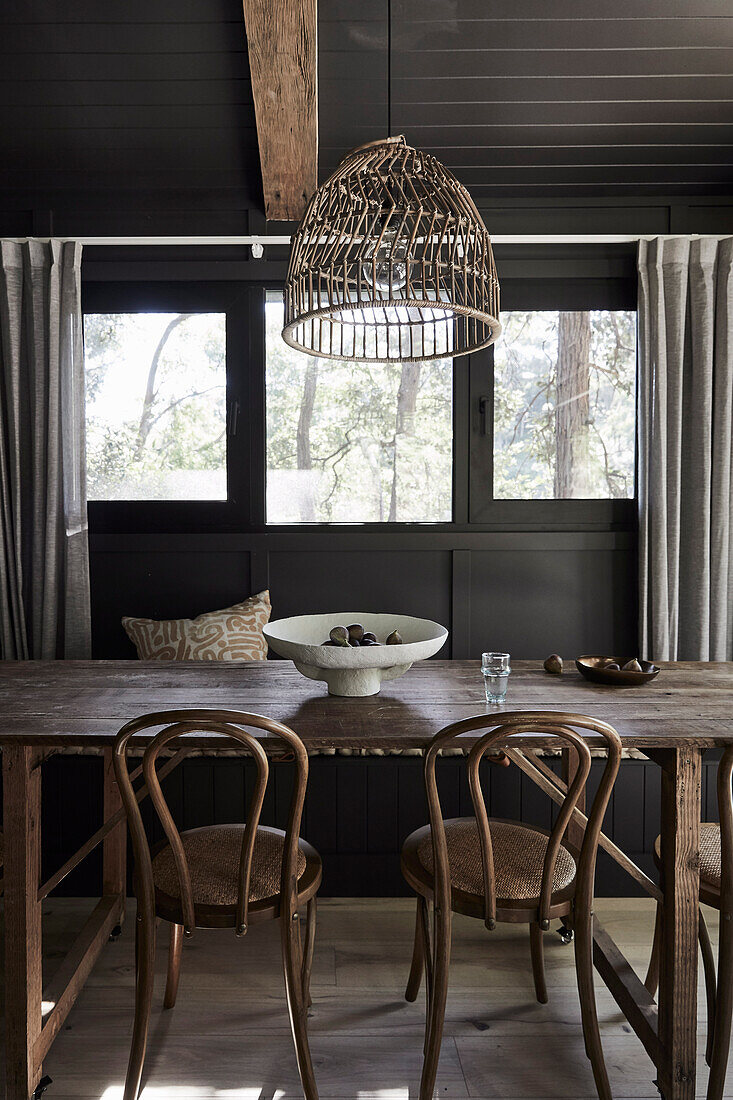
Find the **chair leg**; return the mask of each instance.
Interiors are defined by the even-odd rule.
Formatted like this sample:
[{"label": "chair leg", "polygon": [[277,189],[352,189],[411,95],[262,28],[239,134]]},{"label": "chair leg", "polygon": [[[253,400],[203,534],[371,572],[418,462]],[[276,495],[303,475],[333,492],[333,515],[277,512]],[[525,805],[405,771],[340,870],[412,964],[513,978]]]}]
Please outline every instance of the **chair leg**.
[{"label": "chair leg", "polygon": [[434,942],[432,954],[432,978],[429,999],[428,1026],[424,1061],[419,1096],[420,1100],[432,1100],[441,1048],[447,993],[451,943],[451,910],[434,908]]},{"label": "chair leg", "polygon": [[430,1028],[432,996],[433,990],[433,958],[431,946],[431,938],[429,918],[429,906],[426,897],[420,896],[418,900],[418,917],[420,924],[420,933],[423,950],[423,962],[425,977],[426,1010],[425,1019],[423,1054],[427,1054]]},{"label": "chair leg", "polygon": [[312,1063],[307,1032],[307,1012],[303,992],[303,982],[302,953],[300,949],[299,918],[297,912],[292,913],[285,907],[283,899],[283,911],[280,921],[282,954],[286,994],[297,1062],[305,1100],[318,1100],[318,1093]]},{"label": "chair leg", "polygon": [[405,995],[405,999],[410,1002],[414,1002],[417,997],[421,983],[424,969],[424,943],[422,925],[421,904],[423,899],[418,895],[416,906],[416,912],[413,953],[410,971]]},{"label": "chair leg", "polygon": [[707,1011],[707,1036],[705,1057],[708,1067],[712,1063],[713,1041],[715,1026],[716,998],[716,976],[714,956],[707,928],[702,911],[700,909],[699,920],[699,940],[703,963],[706,989]]},{"label": "chair leg", "polygon": [[599,1100],[613,1100],[606,1069],[599,1029],[594,985],[592,952],[593,948],[592,927],[593,918],[591,912],[576,913],[574,924],[575,959],[583,1030],[586,1053],[590,1060]]},{"label": "chair leg", "polygon": [[656,908],[655,923],[652,948],[647,973],[644,984],[649,993],[654,997],[657,991],[659,983],[660,958],[661,954],[661,935],[662,931],[661,927],[662,913],[661,903],[658,902]]},{"label": "chair leg", "polygon": [[707,1096],[707,1100],[721,1100],[723,1094],[730,1046],[731,1024],[733,1017],[733,916],[724,904],[720,914],[717,989],[715,1012],[715,1021]]},{"label": "chair leg", "polygon": [[149,921],[136,920],[136,969],[135,1012],[132,1042],[124,1090],[124,1100],[137,1100],[139,1093],[145,1055],[148,1029],[154,984],[156,928],[154,919]]},{"label": "chair leg", "polygon": [[303,1001],[307,1008],[312,1007],[312,1000],[310,996],[310,984],[315,943],[317,912],[317,900],[315,896],[307,903],[307,911],[305,935],[305,946],[303,950],[301,976]]},{"label": "chair leg", "polygon": [[180,924],[170,923],[170,937],[166,988],[164,998],[164,1009],[172,1009],[176,1002],[180,973],[183,939],[183,926]]},{"label": "chair leg", "polygon": [[534,983],[537,1001],[542,1004],[548,1003],[548,997],[545,976],[543,942],[543,933],[538,922],[532,922],[529,927],[530,935],[530,948]]}]

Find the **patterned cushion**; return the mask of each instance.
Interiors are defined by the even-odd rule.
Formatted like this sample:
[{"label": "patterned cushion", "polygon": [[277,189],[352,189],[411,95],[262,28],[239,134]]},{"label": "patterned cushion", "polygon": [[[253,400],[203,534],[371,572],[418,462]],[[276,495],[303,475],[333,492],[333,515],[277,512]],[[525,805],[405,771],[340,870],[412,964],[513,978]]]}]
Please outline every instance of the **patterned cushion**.
[{"label": "patterned cushion", "polygon": [[163,620],[123,617],[122,625],[133,643],[141,660],[224,660],[228,661],[249,660],[266,660],[269,648],[261,630],[269,620],[271,609],[269,591],[265,590],[231,607],[202,614],[193,619]]},{"label": "patterned cushion", "polygon": [[[543,865],[548,839],[543,833],[523,825],[490,820],[497,899],[523,900],[539,897],[541,890]],[[447,820],[445,826],[451,884],[458,889],[474,895],[483,896],[484,884],[478,827],[474,818]],[[574,858],[565,847],[560,846],[554,868],[553,891],[560,891],[573,882],[576,870]],[[433,873],[433,857],[432,836],[430,830],[418,845],[418,858],[425,869]]]},{"label": "patterned cushion", "polygon": [[[245,826],[234,824],[199,828],[180,833],[190,875],[194,904],[223,905],[236,905],[238,897],[238,874]],[[257,830],[251,872],[249,901],[254,902],[280,894],[285,834],[278,830],[269,830],[261,827]],[[181,896],[178,874],[171,848],[167,845],[156,855],[152,865],[154,881],[157,888],[169,896],[177,899]],[[301,878],[306,868],[306,857],[300,848],[297,859],[297,878]]]}]

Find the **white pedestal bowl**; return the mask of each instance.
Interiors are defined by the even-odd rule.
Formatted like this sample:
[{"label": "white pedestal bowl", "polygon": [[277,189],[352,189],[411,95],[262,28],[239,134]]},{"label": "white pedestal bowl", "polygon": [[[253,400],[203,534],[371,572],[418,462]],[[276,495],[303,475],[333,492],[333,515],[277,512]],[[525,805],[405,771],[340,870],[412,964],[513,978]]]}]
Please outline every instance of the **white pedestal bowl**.
[{"label": "white pedestal bowl", "polygon": [[[383,681],[396,679],[405,673],[415,661],[426,659],[438,652],[447,639],[448,631],[436,622],[411,616],[352,612],[338,612],[326,614],[298,616],[269,622],[262,630],[269,645],[278,655],[292,660],[299,672],[310,679],[326,681],[330,695],[361,697],[377,694]],[[366,631],[372,631],[381,643],[395,629],[403,638],[403,644],[350,648],[322,645],[332,628],[338,625],[347,626],[359,622]]]}]

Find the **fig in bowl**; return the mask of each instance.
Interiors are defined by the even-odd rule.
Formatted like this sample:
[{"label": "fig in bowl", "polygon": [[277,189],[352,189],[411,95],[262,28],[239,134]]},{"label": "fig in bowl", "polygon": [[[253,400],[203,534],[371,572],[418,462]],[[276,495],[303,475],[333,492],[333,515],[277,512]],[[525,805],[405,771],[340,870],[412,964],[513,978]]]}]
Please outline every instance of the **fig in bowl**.
[{"label": "fig in bowl", "polygon": [[576,658],[576,667],[584,678],[595,683],[616,686],[631,686],[644,684],[654,679],[660,673],[660,668],[652,662],[636,657],[626,657],[618,658],[606,655],[584,655]]},{"label": "fig in bowl", "polygon": [[404,674],[413,662],[431,657],[441,649],[447,639],[448,631],[435,621],[403,615],[344,612],[327,614],[298,616],[269,622],[262,631],[275,654],[292,660],[299,672],[308,678],[326,681],[330,695],[361,697],[377,694],[383,681],[395,679]]}]

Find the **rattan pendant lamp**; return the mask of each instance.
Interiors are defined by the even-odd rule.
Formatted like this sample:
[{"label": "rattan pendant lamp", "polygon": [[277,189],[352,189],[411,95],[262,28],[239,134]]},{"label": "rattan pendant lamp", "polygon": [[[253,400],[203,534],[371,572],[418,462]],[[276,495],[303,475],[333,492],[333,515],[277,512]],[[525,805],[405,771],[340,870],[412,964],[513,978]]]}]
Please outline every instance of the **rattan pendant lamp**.
[{"label": "rattan pendant lamp", "polygon": [[499,288],[489,234],[466,188],[436,158],[413,148],[400,135],[361,146],[347,155],[333,175],[315,191],[294,237],[285,289],[285,324],[282,337],[289,346],[316,356],[348,361],[417,361],[464,355],[494,343],[499,333]]}]

